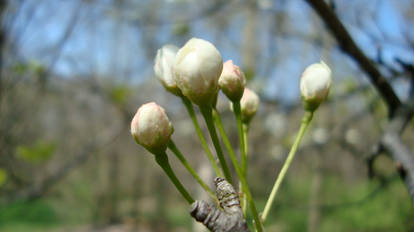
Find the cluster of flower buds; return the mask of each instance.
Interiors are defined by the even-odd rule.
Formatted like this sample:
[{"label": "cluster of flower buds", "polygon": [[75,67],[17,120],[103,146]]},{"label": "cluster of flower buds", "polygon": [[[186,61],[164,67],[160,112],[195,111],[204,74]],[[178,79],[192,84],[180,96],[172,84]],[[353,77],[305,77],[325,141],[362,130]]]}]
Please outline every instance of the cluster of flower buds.
[{"label": "cluster of flower buds", "polygon": [[[220,147],[220,143],[214,127],[212,115],[220,88],[230,101],[236,115],[242,148],[242,166],[248,162],[243,162],[243,156],[247,161],[247,154],[243,143],[244,129],[250,122],[257,112],[259,104],[259,98],[256,93],[246,87],[246,78],[241,69],[230,60],[224,63],[221,54],[214,45],[207,41],[197,38],[192,38],[180,49],[173,45],[166,45],[158,50],[154,62],[154,71],[166,90],[182,98],[185,104],[190,106],[190,114],[195,118],[191,102],[199,106],[205,119],[224,173],[227,179],[231,181],[231,175],[226,175],[227,166]],[[174,129],[164,109],[156,103],[152,102],[143,105],[138,109],[131,123],[131,133],[136,142],[155,155],[156,160],[170,178],[177,188],[190,203],[194,201],[176,177],[168,163],[168,159],[165,150],[169,147],[179,157],[183,157],[170,139]],[[328,96],[332,80],[330,68],[322,60],[320,63],[312,64],[305,69],[300,80],[300,89],[304,107],[307,112],[305,115],[307,120],[302,120],[301,131],[290,152],[289,157],[282,170],[287,170],[298,146],[305,130],[312,118],[313,113]],[[231,187],[231,191],[223,192],[217,191],[217,196],[224,211],[235,211],[238,217],[244,217],[236,192]],[[210,229],[214,228],[212,222],[218,224],[218,220],[207,220],[204,214],[198,214],[205,208],[209,213],[211,209],[202,204],[197,204],[193,211],[196,219],[205,223]],[[264,221],[270,208],[279,185],[275,185],[264,212]],[[239,171],[237,158],[229,152],[241,182],[245,184],[243,171]],[[257,223],[255,228],[261,228],[260,221],[254,202],[250,198],[249,205],[253,208],[252,213]],[[251,196],[246,184],[242,185],[247,197]],[[226,207],[224,203],[229,202],[238,207]],[[247,225],[244,221],[240,227],[247,230]],[[283,179],[285,171],[278,178],[277,183]],[[191,173],[196,174],[190,167],[186,166]],[[213,215],[219,215],[220,210],[216,210]],[[186,165],[184,158],[179,159]],[[217,185],[218,190],[224,185]],[[226,182],[228,186],[232,185]],[[194,119],[197,128],[197,123]]]},{"label": "cluster of flower buds", "polygon": [[[232,102],[240,102],[243,123],[248,123],[256,113],[259,105],[259,98],[254,92],[245,87],[246,83],[245,77],[241,69],[230,60],[223,63],[221,54],[214,45],[207,41],[196,38],[192,38],[180,49],[173,45],[166,45],[159,49],[155,59],[154,70],[156,75],[160,80],[164,87],[170,92],[178,96],[184,95],[194,103],[200,106],[212,106],[216,100],[219,87]],[[173,131],[173,127],[167,117],[163,108],[154,103],[149,103],[142,106],[137,112],[131,124],[131,132],[137,142],[149,150],[156,150],[160,148],[165,148]],[[331,69],[323,62],[310,65],[306,68],[301,77],[300,84],[301,93],[304,106],[307,111],[314,111],[327,97],[331,84]]]}]

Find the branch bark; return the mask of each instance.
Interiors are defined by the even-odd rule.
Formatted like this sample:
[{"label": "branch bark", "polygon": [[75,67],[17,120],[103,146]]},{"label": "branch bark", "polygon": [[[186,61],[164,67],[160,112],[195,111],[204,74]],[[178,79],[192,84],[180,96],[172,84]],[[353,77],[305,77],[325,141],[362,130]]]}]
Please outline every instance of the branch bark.
[{"label": "branch bark", "polygon": [[216,188],[216,195],[219,201],[221,209],[216,208],[215,206],[204,201],[197,201],[192,204],[190,212],[191,216],[197,221],[203,223],[210,231],[215,232],[250,232],[250,231],[244,218],[242,208],[241,210],[238,194],[234,189],[233,186],[224,179],[217,177],[214,181]]},{"label": "branch bark", "polygon": [[407,125],[411,120],[414,115],[414,97],[411,97],[408,102],[408,104],[404,105],[396,112],[395,117],[392,118],[379,143],[380,147],[384,149],[391,157],[396,165],[397,170],[399,173],[402,180],[404,181],[410,195],[413,205],[414,203],[414,157],[410,150],[404,143],[401,139],[401,135]]}]

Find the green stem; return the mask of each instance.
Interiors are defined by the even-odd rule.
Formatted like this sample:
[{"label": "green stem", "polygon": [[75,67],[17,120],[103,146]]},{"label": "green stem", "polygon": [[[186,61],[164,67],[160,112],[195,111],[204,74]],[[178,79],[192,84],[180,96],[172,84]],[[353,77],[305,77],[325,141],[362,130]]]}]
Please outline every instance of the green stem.
[{"label": "green stem", "polygon": [[[221,137],[227,150],[230,155],[231,156],[235,156],[235,154],[231,144],[227,135],[225,131],[219,114],[216,109],[213,109],[213,117],[215,124],[217,127]],[[233,165],[235,165],[234,162]]]},{"label": "green stem", "polygon": [[247,200],[247,202],[250,208],[255,224],[256,229],[258,232],[262,232],[263,230],[262,226],[257,209],[254,202],[249,188],[245,177],[243,174],[239,164],[238,165],[237,159],[234,153],[230,153],[230,157],[233,163],[240,182],[241,184],[243,194]]},{"label": "green stem", "polygon": [[[248,202],[252,214],[255,222],[255,224],[257,231],[262,231],[262,227],[258,212],[254,202],[250,191],[244,174],[243,173],[236,156],[234,152],[231,147],[231,145],[225,132],[219,115],[217,111],[212,114],[214,115],[214,119],[217,125],[222,136],[224,142],[226,146],[229,151],[229,155],[234,166],[240,182],[243,195],[242,195]],[[245,205],[247,205],[246,202]]]},{"label": "green stem", "polygon": [[173,141],[174,140],[170,140],[169,144],[168,142],[168,147],[175,155],[181,162],[190,173],[196,180],[206,192],[208,192],[211,197],[216,201],[218,200],[213,192],[204,181],[200,178],[196,172],[191,166],[180,151],[179,150]]},{"label": "green stem", "polygon": [[247,152],[245,144],[245,140],[244,136],[243,125],[241,118],[241,110],[240,101],[234,101],[233,104],[234,113],[236,118],[238,131],[239,139],[241,154],[241,163],[242,171],[245,176],[247,175]]},{"label": "green stem", "polygon": [[[217,127],[225,145],[227,150],[228,150],[230,157],[235,157],[233,158],[235,159],[231,158],[231,159],[234,166],[239,166],[239,164],[233,149],[227,136],[224,129],[220,116],[215,108],[214,110],[213,108],[213,115],[214,121]],[[242,203],[242,207],[244,215],[246,215],[247,201],[246,194],[241,193],[240,199]],[[239,189],[243,190],[242,186],[241,181],[239,184]]]},{"label": "green stem", "polygon": [[246,153],[247,157],[248,155],[248,135],[249,125],[247,123],[243,123],[242,128],[243,126],[243,131],[244,145],[244,149]]},{"label": "green stem", "polygon": [[194,111],[193,106],[191,102],[187,97],[183,96],[181,96],[182,101],[186,108],[190,116],[195,128],[197,134],[201,142],[203,148],[215,172],[216,176],[222,177],[223,175],[216,162],[211,151],[210,150],[205,138],[199,125]]},{"label": "green stem", "polygon": [[186,190],[174,173],[168,161],[168,157],[165,151],[157,154],[155,154],[155,159],[156,161],[161,167],[173,183],[177,189],[187,201],[190,205],[191,204],[195,201],[194,200]]},{"label": "green stem", "polygon": [[[233,101],[233,108],[236,119],[238,131],[239,139],[241,154],[241,162],[242,172],[245,178],[247,179],[247,168],[248,164],[247,147],[247,137],[245,133],[243,125],[248,125],[242,123],[241,114],[241,108],[240,101]],[[243,212],[246,213],[247,205],[247,199],[244,193],[241,197],[242,207]]]},{"label": "green stem", "polygon": [[203,116],[210,134],[213,144],[216,150],[217,156],[220,162],[225,177],[228,182],[232,184],[232,180],[230,172],[223,154],[222,149],[217,135],[216,128],[215,130],[212,114],[212,107],[210,106],[200,106],[200,110]]},{"label": "green stem", "polygon": [[264,223],[267,218],[269,212],[276,195],[281,184],[282,180],[283,180],[292,161],[303,136],[313,117],[313,112],[309,111],[306,111],[305,114],[302,119],[301,126],[299,130],[298,134],[293,144],[286,160],[277,178],[273,187],[270,195],[266,203],[265,208],[262,215],[262,222]]},{"label": "green stem", "polygon": [[[246,153],[246,157],[248,157],[248,141],[247,137],[248,133],[248,125],[247,123],[243,123],[243,130],[244,146]],[[247,200],[243,195],[242,198],[242,208],[245,215],[246,212],[247,204]],[[247,180],[247,165],[245,168],[245,177]]]}]

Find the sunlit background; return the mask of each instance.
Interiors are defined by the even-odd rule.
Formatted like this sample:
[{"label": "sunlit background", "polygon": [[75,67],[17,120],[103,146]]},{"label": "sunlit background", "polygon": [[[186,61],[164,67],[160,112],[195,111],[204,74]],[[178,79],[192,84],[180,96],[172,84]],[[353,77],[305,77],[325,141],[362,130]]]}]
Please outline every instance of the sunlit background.
[{"label": "sunlit background", "polygon": [[[0,231],[109,231],[203,231],[188,214],[189,207],[154,161],[153,156],[135,143],[129,132],[130,120],[140,105],[154,100],[165,108],[175,128],[173,139],[204,180],[211,185],[214,177],[190,119],[179,99],[165,91],[154,74],[153,67],[157,49],[168,43],[181,47],[189,38],[198,37],[209,41],[217,47],[225,60],[231,59],[242,68],[248,79],[248,86],[260,95],[261,103],[258,114],[252,121],[249,133],[249,167],[248,180],[259,209],[263,208],[269,193],[297,132],[303,112],[300,100],[299,83],[300,73],[310,64],[323,60],[332,68],[334,81],[329,99],[318,111],[310,129],[307,133],[266,223],[267,231],[339,231],[414,231],[414,209],[406,188],[395,170],[394,163],[385,155],[375,161],[375,176],[369,179],[366,158],[386,125],[387,113],[385,105],[355,61],[343,52],[315,12],[302,0],[33,0],[5,0],[0,2],[1,31],[0,50]],[[356,42],[389,79],[398,95],[404,101],[411,92],[409,75],[401,71],[400,61],[414,63],[414,2],[409,0],[334,0],[329,2]],[[218,106],[227,132],[235,149],[239,146],[235,120],[224,95],[220,95]],[[205,199],[205,194],[177,160],[170,157],[173,168],[195,199]],[[412,123],[403,134],[403,139],[413,151],[414,130]],[[198,118],[205,132],[205,124]]]}]

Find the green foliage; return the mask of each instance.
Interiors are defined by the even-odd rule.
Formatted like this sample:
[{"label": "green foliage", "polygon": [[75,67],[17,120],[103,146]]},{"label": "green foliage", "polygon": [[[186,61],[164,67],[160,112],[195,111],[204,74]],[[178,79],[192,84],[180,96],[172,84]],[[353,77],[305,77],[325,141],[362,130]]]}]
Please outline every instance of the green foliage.
[{"label": "green foliage", "polygon": [[321,227],[321,231],[333,231],[334,227],[336,231],[407,231],[408,224],[405,222],[414,217],[414,210],[410,204],[407,204],[410,200],[403,185],[396,177],[389,185],[381,186],[377,183],[359,184],[350,188],[346,185],[343,185],[337,180],[332,179],[327,181],[326,190],[331,193],[336,190],[337,195],[330,194],[330,198],[327,193],[324,199],[329,198],[329,202],[342,202],[342,204],[335,203],[331,203],[331,207],[324,211],[322,223]]},{"label": "green foliage", "polygon": [[255,71],[251,68],[245,68],[245,70],[243,70],[245,75],[246,80],[249,81],[253,80],[253,79],[255,75]]},{"label": "green foliage", "polygon": [[13,67],[13,72],[18,75],[21,75],[26,73],[28,69],[28,66],[26,64],[22,63],[16,63]]},{"label": "green foliage", "polygon": [[2,187],[6,182],[7,178],[7,174],[6,170],[3,170],[5,169],[0,168],[0,187]]},{"label": "green foliage", "polygon": [[[324,232],[373,231],[407,231],[414,228],[414,223],[411,218],[414,218],[414,208],[409,204],[410,200],[405,187],[397,176],[391,178],[388,185],[382,186],[378,182],[372,181],[353,183],[344,183],[340,177],[330,176],[325,176],[323,182],[323,187],[319,196],[320,223],[318,231]],[[311,177],[303,173],[295,175],[290,175],[290,178],[284,183],[279,196],[276,200],[276,205],[272,210],[268,221],[265,226],[269,228],[277,226],[283,228],[281,231],[306,231],[309,216],[310,186],[312,182]]]},{"label": "green foliage", "polygon": [[166,214],[168,224],[173,226],[176,227],[185,227],[186,225],[190,225],[192,221],[191,217],[188,216],[188,208],[182,207],[169,207]]},{"label": "green foliage", "polygon": [[0,206],[0,227],[9,224],[15,224],[26,223],[42,225],[57,223],[58,219],[56,214],[52,207],[44,201],[38,200],[39,201],[25,202],[17,202],[10,204],[6,206]]},{"label": "green foliage", "polygon": [[[414,216],[413,207],[409,204],[407,204],[410,200],[404,190],[404,186],[398,181],[394,181],[387,186],[378,187],[378,183],[376,184],[371,183],[366,185],[360,185],[353,188],[353,191],[346,191],[345,187],[335,183],[336,188],[340,188],[345,191],[338,191],[344,193],[339,196],[345,202],[349,202],[349,204],[345,204],[337,210],[325,213],[326,219],[323,224],[323,231],[332,231],[332,226],[339,228],[335,231],[406,231],[407,227],[406,220]],[[368,196],[366,199],[362,196]]]},{"label": "green foliage", "polygon": [[37,76],[45,72],[46,67],[42,64],[41,64],[35,60],[34,60],[27,63],[16,63],[12,68],[13,72],[18,75],[22,75],[24,74],[31,73],[35,75],[33,76]]},{"label": "green foliage", "polygon": [[39,141],[34,144],[35,145],[28,146],[24,146],[22,145],[17,147],[16,152],[17,156],[22,159],[29,162],[33,163],[37,163],[46,161],[51,158],[52,155],[55,150],[56,146],[55,144],[50,142]]},{"label": "green foliage", "polygon": [[353,77],[350,77],[345,79],[343,84],[344,86],[345,91],[346,93],[350,93],[354,92],[358,87],[359,85],[360,84],[356,82]]},{"label": "green foliage", "polygon": [[185,36],[189,34],[190,30],[190,28],[188,24],[184,23],[177,23],[179,24],[175,24],[173,28],[173,34],[177,36]]},{"label": "green foliage", "polygon": [[131,91],[129,87],[125,85],[116,85],[109,90],[109,95],[112,101],[118,104],[124,104],[131,94]]}]

